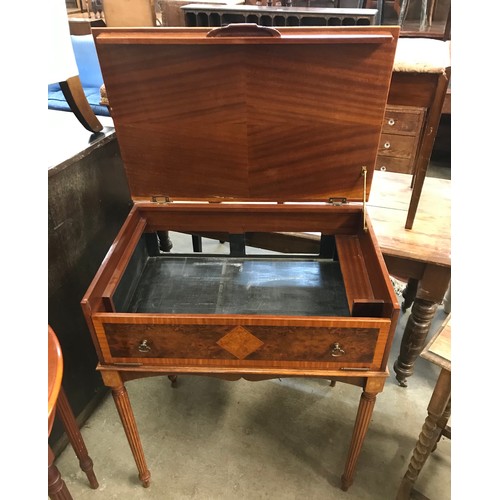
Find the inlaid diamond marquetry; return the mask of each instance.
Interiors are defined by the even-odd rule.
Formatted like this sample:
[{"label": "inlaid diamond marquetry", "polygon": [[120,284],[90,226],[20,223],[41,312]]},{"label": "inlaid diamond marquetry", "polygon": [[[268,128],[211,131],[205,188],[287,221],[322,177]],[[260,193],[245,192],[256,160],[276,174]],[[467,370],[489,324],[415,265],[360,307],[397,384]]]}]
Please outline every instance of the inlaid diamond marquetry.
[{"label": "inlaid diamond marquetry", "polygon": [[243,359],[263,345],[264,343],[252,334],[242,326],[237,326],[216,342],[218,345],[238,358]]}]

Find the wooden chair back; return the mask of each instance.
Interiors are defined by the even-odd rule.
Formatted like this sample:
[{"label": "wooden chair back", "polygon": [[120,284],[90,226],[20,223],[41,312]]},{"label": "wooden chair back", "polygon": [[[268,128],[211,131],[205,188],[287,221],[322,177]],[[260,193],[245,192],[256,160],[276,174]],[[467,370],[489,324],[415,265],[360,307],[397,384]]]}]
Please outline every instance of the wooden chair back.
[{"label": "wooden chair back", "polygon": [[103,0],[104,17],[107,27],[155,27],[157,23],[156,24],[155,4],[154,0]]}]

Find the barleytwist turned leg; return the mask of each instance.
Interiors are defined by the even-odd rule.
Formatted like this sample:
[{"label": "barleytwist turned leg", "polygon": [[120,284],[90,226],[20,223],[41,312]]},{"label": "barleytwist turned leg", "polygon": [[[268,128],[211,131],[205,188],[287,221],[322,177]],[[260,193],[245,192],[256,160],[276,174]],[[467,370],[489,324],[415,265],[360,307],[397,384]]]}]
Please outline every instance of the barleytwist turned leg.
[{"label": "barleytwist turned leg", "polygon": [[117,409],[135,461],[139,472],[139,478],[145,488],[149,486],[151,474],[147,467],[144,454],[137,427],[131,406],[127,391],[124,385],[112,387],[112,393],[115,403]]},{"label": "barleytwist turned leg", "polygon": [[402,387],[407,387],[406,380],[413,374],[415,361],[422,351],[431,325],[432,320],[436,312],[438,305],[437,303],[417,298],[414,303],[403,334],[400,350],[400,354],[394,364],[394,369],[396,373],[396,378]]},{"label": "barleytwist turned leg", "polygon": [[428,406],[428,413],[412,455],[409,465],[398,491],[397,500],[406,500],[410,498],[411,491],[416,480],[422,468],[434,447],[441,434],[441,428],[438,423],[446,409],[448,403],[450,399],[451,387],[451,373],[444,369],[442,369],[437,382]]},{"label": "barleytwist turned leg", "polygon": [[370,421],[373,411],[376,399],[377,393],[372,393],[363,391],[360,400],[352,438],[344,471],[344,473],[341,478],[341,489],[346,492],[352,484],[354,479],[354,474],[358,459]]},{"label": "barleytwist turned leg", "polygon": [[97,489],[99,485],[96,478],[93,468],[93,464],[92,460],[89,456],[79,428],[65,393],[61,387],[57,402],[57,413],[62,422],[71,445],[77,457],[78,457],[81,470],[87,475],[91,488]]},{"label": "barleytwist turned leg", "polygon": [[451,415],[451,396],[443,413],[439,419],[437,424],[440,429],[440,433],[432,450],[430,451],[434,452],[436,450],[438,442],[443,436],[447,437],[451,439],[451,432],[449,428],[447,428],[448,421]]}]

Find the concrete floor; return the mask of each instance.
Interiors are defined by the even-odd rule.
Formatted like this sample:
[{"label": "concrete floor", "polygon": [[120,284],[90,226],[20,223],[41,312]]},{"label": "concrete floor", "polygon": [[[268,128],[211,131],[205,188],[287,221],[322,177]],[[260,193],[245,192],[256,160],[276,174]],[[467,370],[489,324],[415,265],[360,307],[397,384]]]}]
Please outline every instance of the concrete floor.
[{"label": "concrete floor", "polygon": [[[409,312],[400,316],[389,364],[390,374],[383,392],[379,395],[358,464],[355,480],[348,492],[342,492],[340,485],[361,389],[341,383],[332,388],[327,380],[309,379],[288,379],[254,382],[243,381],[231,382],[208,377],[180,376],[177,388],[172,388],[167,377],[155,377],[128,382],[127,386],[151,476],[151,486],[145,490],[138,479],[136,467],[111,396],[107,396],[81,429],[100,485],[98,490],[91,490],[69,444],[55,462],[75,499],[158,499],[167,500],[198,499],[202,500],[317,499],[387,500],[394,499],[427,413],[426,409],[439,371],[437,367],[419,357],[407,388],[399,387],[392,370]],[[425,465],[416,484],[417,491],[431,499],[446,500],[451,498],[451,442],[443,437]],[[175,249],[190,248],[191,237],[171,233]],[[438,309],[430,334],[437,330],[446,316],[442,306]],[[217,241],[204,240],[204,250],[218,251],[222,245]]]}]

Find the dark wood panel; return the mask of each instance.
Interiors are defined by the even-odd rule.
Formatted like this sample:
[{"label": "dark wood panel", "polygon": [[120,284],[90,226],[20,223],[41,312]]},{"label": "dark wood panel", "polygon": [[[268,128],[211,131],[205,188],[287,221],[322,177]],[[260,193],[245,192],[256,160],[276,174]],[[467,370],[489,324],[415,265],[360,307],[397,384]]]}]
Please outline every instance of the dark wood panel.
[{"label": "dark wood panel", "polygon": [[387,104],[394,105],[409,105],[419,107],[430,108],[434,100],[435,92],[438,82],[435,74],[429,73],[416,73],[394,72],[393,74]]},{"label": "dark wood panel", "polygon": [[419,135],[421,130],[422,122],[425,112],[425,108],[416,108],[409,106],[396,106],[388,105],[386,109],[382,131],[384,133],[395,133],[404,134]]},{"label": "dark wood panel", "polygon": [[412,158],[405,158],[397,157],[386,155],[381,155],[377,157],[376,169],[386,171],[392,172],[409,174],[413,173],[414,167],[413,163]]},{"label": "dark wood panel", "polygon": [[[75,157],[67,158],[48,172],[48,321],[58,336],[64,356],[64,388],[73,410],[80,423],[87,417],[95,404],[95,398],[105,393],[100,375],[95,371],[97,356],[79,303],[108,251],[131,206],[130,197],[116,139],[103,136],[85,150],[75,148]],[[70,144],[89,143],[89,134],[70,114],[52,111],[62,117],[51,134]],[[66,444],[63,427],[57,418],[49,440],[57,456]],[[78,127],[75,131],[70,125],[73,120]],[[65,118],[70,120],[68,127]]]}]

